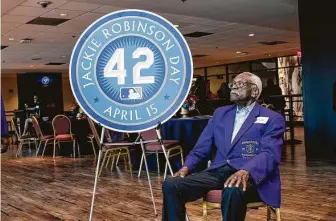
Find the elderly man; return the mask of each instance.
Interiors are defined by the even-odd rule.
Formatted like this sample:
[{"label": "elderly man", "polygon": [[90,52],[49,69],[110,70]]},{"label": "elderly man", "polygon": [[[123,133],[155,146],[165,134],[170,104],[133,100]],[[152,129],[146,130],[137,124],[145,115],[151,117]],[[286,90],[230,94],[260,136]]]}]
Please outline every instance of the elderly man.
[{"label": "elderly man", "polygon": [[[225,106],[217,109],[199,138],[196,145],[186,158],[185,166],[175,174],[175,177],[167,179],[163,185],[163,220],[185,220],[185,203],[199,199],[211,190],[222,190],[222,200],[221,207],[223,221],[240,221],[245,219],[246,211],[246,204],[250,202],[262,201],[271,206],[280,207],[280,179],[278,166],[280,162],[285,126],[284,118],[280,114],[263,107],[256,102],[262,91],[262,84],[260,78],[248,72],[244,72],[235,77],[231,86],[230,100],[236,105]],[[200,161],[208,159],[212,151],[212,147],[216,148],[216,155],[209,168],[199,173],[192,173]]]}]

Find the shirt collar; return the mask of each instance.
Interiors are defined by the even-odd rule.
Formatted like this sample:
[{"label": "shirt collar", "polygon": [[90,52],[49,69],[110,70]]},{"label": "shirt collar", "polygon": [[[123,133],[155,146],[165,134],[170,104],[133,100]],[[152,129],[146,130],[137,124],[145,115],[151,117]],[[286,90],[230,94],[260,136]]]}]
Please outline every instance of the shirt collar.
[{"label": "shirt collar", "polygon": [[237,113],[239,113],[243,112],[247,113],[251,112],[255,105],[255,102],[253,102],[253,103],[248,106],[247,106],[240,108],[237,106]]}]

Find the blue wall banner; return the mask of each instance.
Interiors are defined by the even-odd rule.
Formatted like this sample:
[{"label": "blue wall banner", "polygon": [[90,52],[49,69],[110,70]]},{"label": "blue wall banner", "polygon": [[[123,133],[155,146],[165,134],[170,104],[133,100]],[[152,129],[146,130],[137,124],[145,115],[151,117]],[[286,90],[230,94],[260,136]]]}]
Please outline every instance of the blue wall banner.
[{"label": "blue wall banner", "polygon": [[140,10],[122,10],[107,15],[97,20],[86,29],[80,37],[74,48],[70,63],[70,78],[72,90],[79,104],[85,113],[97,122],[110,129],[123,132],[141,132],[155,127],[159,122],[163,123],[173,116],[181,107],[187,96],[192,82],[193,66],[191,52],[182,34],[168,21],[162,17],[151,12]]}]

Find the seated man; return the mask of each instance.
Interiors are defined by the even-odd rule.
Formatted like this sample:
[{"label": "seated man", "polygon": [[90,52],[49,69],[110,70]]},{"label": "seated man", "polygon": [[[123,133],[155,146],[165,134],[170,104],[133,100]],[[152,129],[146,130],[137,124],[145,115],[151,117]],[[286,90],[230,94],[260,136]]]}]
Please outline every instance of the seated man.
[{"label": "seated man", "polygon": [[[260,78],[248,72],[244,72],[236,77],[231,85],[230,99],[236,105],[225,106],[217,109],[192,150],[186,158],[185,165],[173,177],[166,180],[163,185],[163,220],[185,220],[185,203],[201,198],[210,190],[222,190],[222,200],[221,207],[223,221],[241,221],[245,219],[247,203],[262,201],[273,207],[280,207],[280,178],[278,166],[281,158],[281,150],[283,142],[283,135],[285,128],[285,120],[281,115],[260,105],[256,102],[262,91],[262,84]],[[216,149],[216,154],[211,166],[204,171],[186,176],[192,173],[198,163],[209,158],[213,145]]]},{"label": "seated man", "polygon": [[38,97],[39,96],[35,95],[33,97],[33,102],[30,106],[26,105],[25,104],[26,111],[30,113],[28,117],[25,121],[23,135],[26,136],[28,134],[29,124],[32,123],[32,118],[30,117],[34,116],[38,118],[40,117],[41,103],[38,99]]}]

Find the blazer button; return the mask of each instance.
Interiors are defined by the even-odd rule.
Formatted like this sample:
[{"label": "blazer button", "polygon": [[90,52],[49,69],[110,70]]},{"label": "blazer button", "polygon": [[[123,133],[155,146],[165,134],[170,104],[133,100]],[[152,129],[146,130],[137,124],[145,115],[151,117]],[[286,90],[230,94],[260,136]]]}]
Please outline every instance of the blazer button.
[{"label": "blazer button", "polygon": [[230,159],[227,159],[226,162],[229,163],[231,162]]}]

